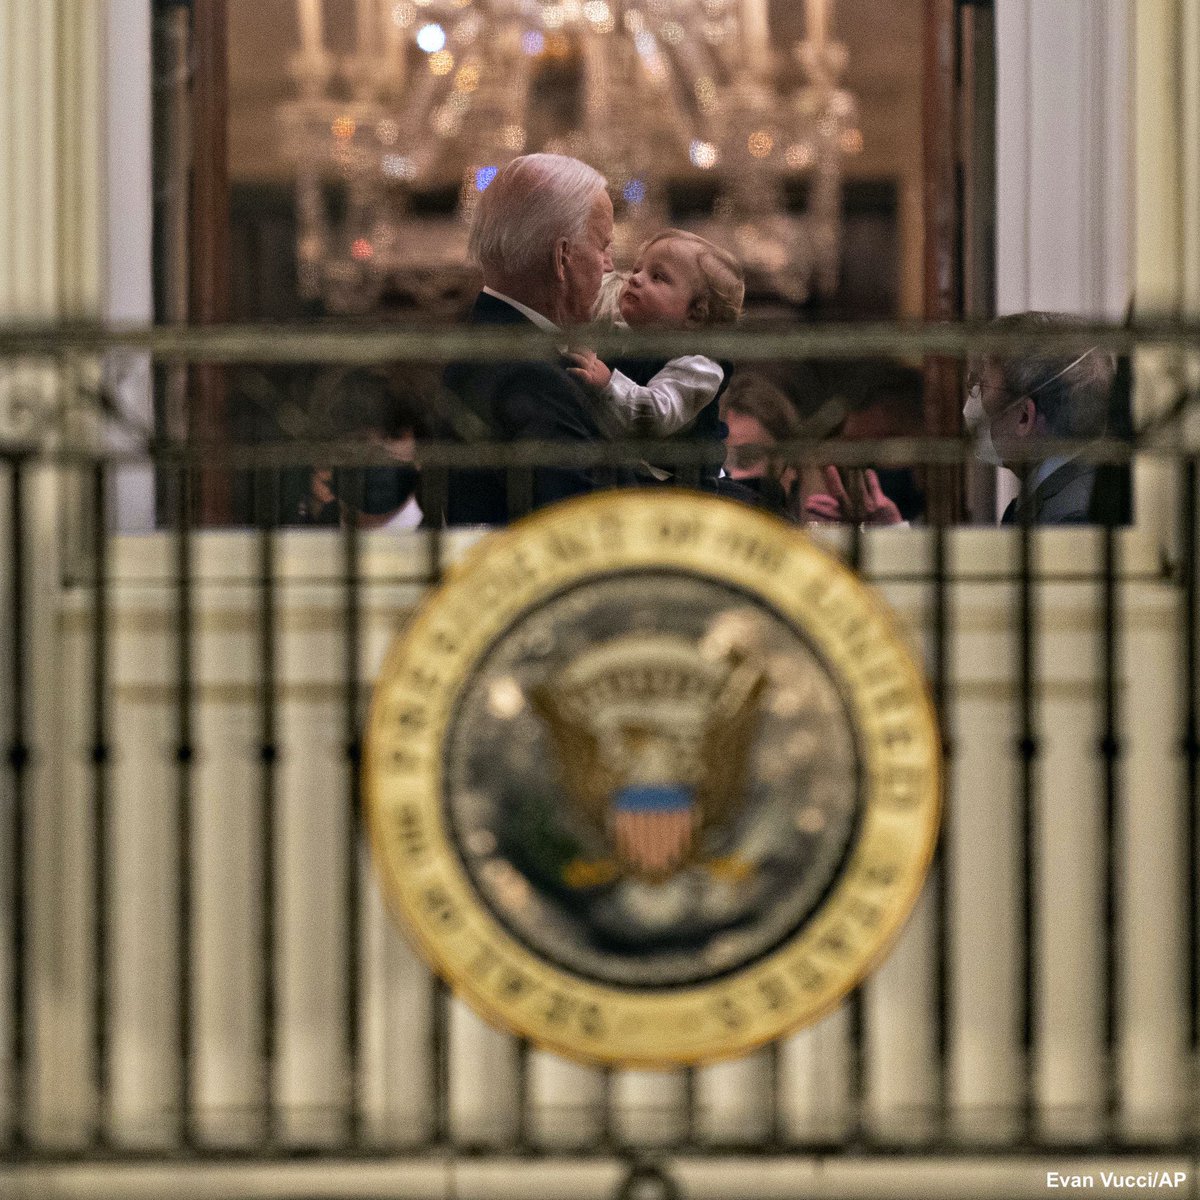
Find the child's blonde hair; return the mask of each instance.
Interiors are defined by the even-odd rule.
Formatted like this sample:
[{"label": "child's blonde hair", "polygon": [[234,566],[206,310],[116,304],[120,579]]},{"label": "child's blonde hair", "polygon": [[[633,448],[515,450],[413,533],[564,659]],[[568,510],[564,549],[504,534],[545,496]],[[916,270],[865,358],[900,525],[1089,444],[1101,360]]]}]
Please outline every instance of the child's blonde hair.
[{"label": "child's blonde hair", "polygon": [[[737,322],[742,312],[745,290],[743,271],[738,261],[731,253],[694,233],[676,229],[664,229],[639,246],[637,254],[639,259],[650,246],[665,240],[680,240],[696,247],[696,262],[704,288],[693,302],[693,312],[698,324],[715,325]],[[624,325],[619,306],[621,291],[630,273],[622,271],[612,271],[604,276],[592,313],[593,320]]]},{"label": "child's blonde hair", "polygon": [[741,265],[732,253],[694,233],[669,227],[653,235],[638,250],[639,259],[651,246],[663,241],[678,240],[693,246],[696,251],[696,263],[704,286],[693,302],[691,314],[700,325],[732,324],[738,320],[742,312],[745,294],[744,274]]}]

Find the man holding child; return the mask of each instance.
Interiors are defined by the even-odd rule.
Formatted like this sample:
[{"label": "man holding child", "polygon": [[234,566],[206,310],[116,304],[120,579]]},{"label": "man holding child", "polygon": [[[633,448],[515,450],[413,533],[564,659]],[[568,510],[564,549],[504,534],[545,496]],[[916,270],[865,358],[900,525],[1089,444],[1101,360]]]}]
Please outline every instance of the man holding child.
[{"label": "man holding child", "polygon": [[[469,323],[555,331],[589,322],[604,274],[612,269],[613,208],[603,176],[585,163],[563,156],[533,153],[506,164],[480,196],[471,232],[471,250],[482,268],[484,285],[470,314]],[[500,442],[531,441],[574,443],[601,440],[605,435],[596,404],[561,363],[545,361],[459,362],[447,369],[445,382],[479,422],[484,437]],[[518,477],[494,470],[466,470],[451,472],[444,509],[446,524],[503,524],[527,510],[600,488],[633,481],[631,472],[538,467],[522,488]]]}]

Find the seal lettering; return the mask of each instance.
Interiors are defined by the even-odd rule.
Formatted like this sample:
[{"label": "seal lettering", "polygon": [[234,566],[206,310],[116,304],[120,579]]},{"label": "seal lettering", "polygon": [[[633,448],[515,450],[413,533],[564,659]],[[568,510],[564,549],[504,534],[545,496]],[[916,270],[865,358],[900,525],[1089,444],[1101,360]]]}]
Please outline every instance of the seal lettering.
[{"label": "seal lettering", "polygon": [[940,799],[939,738],[920,667],[867,584],[803,533],[753,509],[682,489],[627,489],[566,501],[481,538],[405,626],[385,660],[364,743],[363,794],[373,856],[390,902],[434,970],[481,1015],[542,1048],[591,1063],[662,1069],[740,1055],[814,1021],[857,985],[894,939],[921,890],[937,831]]}]

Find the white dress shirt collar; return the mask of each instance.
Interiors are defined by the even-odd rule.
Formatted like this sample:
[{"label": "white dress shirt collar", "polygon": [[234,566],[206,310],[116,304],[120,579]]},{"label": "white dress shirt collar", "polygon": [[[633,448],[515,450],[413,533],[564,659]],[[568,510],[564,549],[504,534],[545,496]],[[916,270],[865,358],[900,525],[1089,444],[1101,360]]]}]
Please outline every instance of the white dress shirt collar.
[{"label": "white dress shirt collar", "polygon": [[559,327],[542,314],[532,309],[511,297],[485,285],[482,289],[483,292],[511,306],[524,315],[540,329],[547,332],[559,332]]},{"label": "white dress shirt collar", "polygon": [[1078,457],[1082,451],[1077,451],[1068,455],[1053,456],[1041,461],[1033,475],[1030,485],[1031,492],[1048,479],[1050,475]]}]

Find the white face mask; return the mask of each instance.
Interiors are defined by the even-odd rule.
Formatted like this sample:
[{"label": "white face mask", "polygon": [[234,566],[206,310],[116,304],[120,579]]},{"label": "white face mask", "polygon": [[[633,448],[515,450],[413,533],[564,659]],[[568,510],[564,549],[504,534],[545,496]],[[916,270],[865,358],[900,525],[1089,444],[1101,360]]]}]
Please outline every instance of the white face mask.
[{"label": "white face mask", "polygon": [[963,417],[967,432],[975,439],[974,453],[978,461],[991,466],[1001,466],[1002,463],[992,438],[991,423],[984,410],[982,400],[982,387],[976,383],[970,390],[963,411]]},{"label": "white face mask", "polygon": [[[992,418],[988,418],[983,406],[981,384],[975,383],[969,391],[963,414],[966,430],[975,440],[975,457],[982,463],[993,466],[1003,465],[992,436],[992,423],[1025,397],[1015,397]],[[1085,359],[1095,348],[1090,348],[1054,375],[1040,384],[1027,394],[1032,397],[1060,378]]]}]

